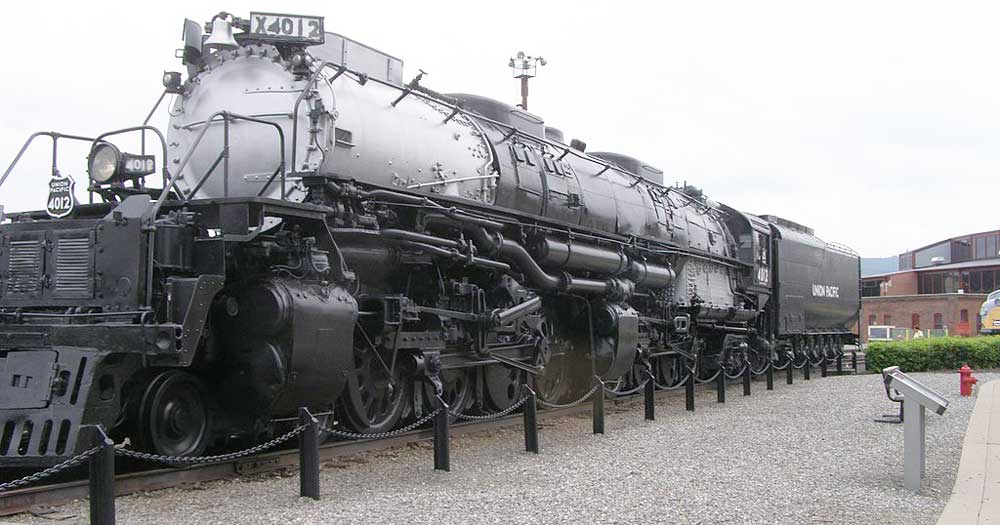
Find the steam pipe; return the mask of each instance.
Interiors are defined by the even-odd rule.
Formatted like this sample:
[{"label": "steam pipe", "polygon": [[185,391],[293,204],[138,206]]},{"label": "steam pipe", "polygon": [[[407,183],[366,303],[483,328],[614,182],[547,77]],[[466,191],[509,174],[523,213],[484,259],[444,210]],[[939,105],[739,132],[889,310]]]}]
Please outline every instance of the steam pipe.
[{"label": "steam pipe", "polygon": [[451,250],[425,243],[413,241],[402,241],[403,246],[423,251],[434,254],[443,258],[459,261],[467,261],[469,265],[476,266],[503,272],[509,272],[511,269],[509,265],[505,263],[477,257],[470,258],[459,252]]},{"label": "steam pipe", "polygon": [[405,230],[391,229],[380,230],[380,235],[388,238],[422,243],[454,249],[461,249],[460,243],[456,241],[409,231]]},{"label": "steam pipe", "polygon": [[505,225],[495,221],[479,217],[472,216],[461,212],[454,208],[449,208],[441,205],[425,197],[401,193],[388,190],[374,190],[360,193],[362,197],[374,199],[380,198],[414,206],[428,207],[437,209],[439,212],[455,220],[465,223],[474,224],[495,231],[502,229]]},{"label": "steam pipe", "polygon": [[524,316],[529,315],[541,309],[542,305],[542,299],[537,296],[505,310],[494,310],[491,315],[493,326],[500,326],[511,322]]}]

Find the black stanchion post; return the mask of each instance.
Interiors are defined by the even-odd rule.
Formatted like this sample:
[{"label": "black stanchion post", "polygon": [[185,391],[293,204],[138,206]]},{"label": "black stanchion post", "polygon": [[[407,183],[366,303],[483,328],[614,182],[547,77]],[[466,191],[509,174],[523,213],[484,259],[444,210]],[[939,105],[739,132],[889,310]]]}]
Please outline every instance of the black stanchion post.
[{"label": "black stanchion post", "polygon": [[836,371],[838,375],[842,374],[843,372],[843,354],[839,353],[836,359]]},{"label": "black stanchion post", "polygon": [[695,377],[693,369],[690,372],[685,385],[685,393],[686,411],[695,411],[694,397]]},{"label": "black stanchion post", "polygon": [[539,453],[538,429],[537,420],[537,401],[535,392],[529,387],[527,389],[527,399],[524,406],[523,415],[523,419],[525,436],[525,450],[537,454]]},{"label": "black stanchion post", "polygon": [[319,434],[318,421],[304,406],[299,409],[299,424],[307,426],[299,435],[300,493],[300,497],[306,497],[316,500],[320,499],[320,471],[319,448]]},{"label": "black stanchion post", "polygon": [[[115,491],[114,484],[115,454],[114,443],[100,426],[94,425],[81,429],[81,438],[86,438],[86,442],[92,447],[100,447],[99,451],[92,456],[89,461],[89,489],[90,525],[114,525],[116,521],[115,510]],[[83,434],[85,429],[89,436]]]},{"label": "black stanchion post", "polygon": [[790,359],[787,363],[785,368],[786,372],[786,382],[789,386],[793,384],[793,371],[794,373],[793,361]]},{"label": "black stanchion post", "polygon": [[596,385],[596,389],[593,400],[592,418],[593,420],[593,434],[604,434],[605,430],[604,411],[604,400],[605,394],[603,384],[600,378],[595,377]]},{"label": "black stanchion post", "polygon": [[440,396],[436,396],[439,411],[435,416],[433,421],[434,449],[434,470],[450,471],[450,452],[449,407]]},{"label": "black stanchion post", "polygon": [[725,371],[721,368],[716,379],[717,399],[717,403],[726,403],[726,382]]},{"label": "black stanchion post", "polygon": [[645,412],[645,420],[651,421],[655,420],[655,386],[652,375],[647,369],[649,374],[644,388]]},{"label": "black stanchion post", "polygon": [[808,358],[808,356],[805,361],[805,363],[803,369],[804,380],[810,380],[811,370],[811,364]]},{"label": "black stanchion post", "polygon": [[826,358],[822,361],[820,368],[822,378],[826,378],[828,375],[827,365]]},{"label": "black stanchion post", "polygon": [[851,359],[852,367],[854,373],[858,373],[857,353],[856,351],[852,351],[852,355]]},{"label": "black stanchion post", "polygon": [[766,371],[766,390],[774,390],[774,384],[773,363],[768,363]]},{"label": "black stanchion post", "polygon": [[743,380],[743,396],[751,396],[751,379],[752,369],[749,363],[747,363],[744,368],[742,380]]}]

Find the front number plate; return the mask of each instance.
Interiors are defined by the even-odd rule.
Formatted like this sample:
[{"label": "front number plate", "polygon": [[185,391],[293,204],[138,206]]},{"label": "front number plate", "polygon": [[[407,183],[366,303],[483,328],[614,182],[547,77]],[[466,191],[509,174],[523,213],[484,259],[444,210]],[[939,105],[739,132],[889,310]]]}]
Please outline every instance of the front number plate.
[{"label": "front number plate", "polygon": [[323,22],[323,17],[288,15],[269,13],[250,13],[250,33],[253,38],[262,40],[321,44],[325,41],[325,36]]}]

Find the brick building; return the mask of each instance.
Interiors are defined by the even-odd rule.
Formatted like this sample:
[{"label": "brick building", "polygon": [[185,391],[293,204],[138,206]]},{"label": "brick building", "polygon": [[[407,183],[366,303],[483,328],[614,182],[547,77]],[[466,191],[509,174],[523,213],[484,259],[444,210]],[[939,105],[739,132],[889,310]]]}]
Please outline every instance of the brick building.
[{"label": "brick building", "polygon": [[867,342],[868,325],[885,325],[911,329],[919,326],[923,331],[947,329],[950,335],[976,335],[979,330],[979,310],[987,295],[1000,287],[1000,230],[955,237],[898,255],[900,271],[878,275],[863,276],[861,280],[862,301],[861,330],[862,338]]}]

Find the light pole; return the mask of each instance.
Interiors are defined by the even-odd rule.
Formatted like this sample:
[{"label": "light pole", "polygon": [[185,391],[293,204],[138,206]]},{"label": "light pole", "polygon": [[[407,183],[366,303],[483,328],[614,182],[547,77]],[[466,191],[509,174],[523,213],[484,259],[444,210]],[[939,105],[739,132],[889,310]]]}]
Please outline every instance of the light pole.
[{"label": "light pole", "polygon": [[519,51],[516,56],[509,60],[509,65],[512,69],[513,77],[521,79],[521,95],[522,101],[519,107],[526,111],[528,110],[528,80],[537,75],[537,65],[545,66],[547,63],[543,57],[534,57],[526,55],[524,52]]}]

